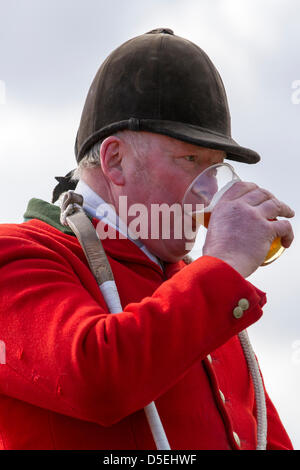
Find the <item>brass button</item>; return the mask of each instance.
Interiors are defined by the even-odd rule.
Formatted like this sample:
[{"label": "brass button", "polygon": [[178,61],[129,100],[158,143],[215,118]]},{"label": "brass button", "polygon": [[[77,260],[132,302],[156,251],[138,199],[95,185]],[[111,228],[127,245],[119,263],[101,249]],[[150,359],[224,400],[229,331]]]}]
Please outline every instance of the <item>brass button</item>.
[{"label": "brass button", "polygon": [[219,389],[219,393],[222,400],[225,405],[226,399],[225,401],[225,397],[222,391]]},{"label": "brass button", "polygon": [[236,443],[240,448],[241,445],[240,439],[237,433],[233,431],[233,436]]},{"label": "brass button", "polygon": [[233,315],[236,319],[240,319],[243,315],[244,313],[243,309],[240,306],[236,307],[233,311]]},{"label": "brass button", "polygon": [[207,357],[208,361],[212,364],[212,358],[210,354],[208,354]]},{"label": "brass button", "polygon": [[244,298],[242,299],[240,299],[239,303],[238,301],[238,306],[242,308],[243,312],[244,311],[248,309],[250,305],[248,300]]}]

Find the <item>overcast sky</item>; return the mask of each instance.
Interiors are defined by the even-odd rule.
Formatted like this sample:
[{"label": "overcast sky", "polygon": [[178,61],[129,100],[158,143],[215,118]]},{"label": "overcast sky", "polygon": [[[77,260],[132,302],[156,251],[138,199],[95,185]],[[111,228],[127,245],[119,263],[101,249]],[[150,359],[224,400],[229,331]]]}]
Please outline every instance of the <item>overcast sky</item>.
[{"label": "overcast sky", "polygon": [[[36,197],[50,201],[55,176],[65,174],[76,166],[73,148],[85,97],[98,67],[112,50],[130,38],[158,27],[171,28],[178,35],[193,41],[206,51],[217,67],[224,81],[231,111],[233,136],[240,144],[255,149],[261,156],[263,161],[256,165],[233,164],[242,179],[256,182],[289,204],[300,214],[299,187],[299,140],[300,104],[293,104],[293,84],[300,79],[299,47],[300,41],[300,1],[296,0],[129,0],[92,1],[88,0],[0,0],[1,15],[0,34],[0,165],[1,179],[0,194],[1,202],[0,223],[20,223],[29,198]],[[299,402],[300,382],[300,346],[299,295],[300,223],[297,215],[293,221],[296,242],[274,264],[260,269],[248,279],[267,293],[268,301],[263,318],[248,330],[253,345],[259,359],[268,391],[296,448],[300,450],[300,406]]]}]

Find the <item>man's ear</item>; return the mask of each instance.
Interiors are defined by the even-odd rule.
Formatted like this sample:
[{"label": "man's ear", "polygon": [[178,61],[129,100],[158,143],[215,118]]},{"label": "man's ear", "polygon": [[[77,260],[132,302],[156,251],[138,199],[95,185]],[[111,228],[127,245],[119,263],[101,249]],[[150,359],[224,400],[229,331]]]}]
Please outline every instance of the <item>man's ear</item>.
[{"label": "man's ear", "polygon": [[122,141],[115,136],[110,136],[102,142],[100,150],[100,157],[101,167],[104,174],[110,181],[116,185],[121,186],[125,185],[125,178],[124,178],[122,162],[123,154]]}]

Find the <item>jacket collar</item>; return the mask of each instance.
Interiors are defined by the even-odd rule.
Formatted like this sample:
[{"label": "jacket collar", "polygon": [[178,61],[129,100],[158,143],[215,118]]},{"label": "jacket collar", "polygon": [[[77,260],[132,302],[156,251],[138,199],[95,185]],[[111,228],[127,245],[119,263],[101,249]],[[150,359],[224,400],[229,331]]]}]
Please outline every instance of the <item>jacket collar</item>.
[{"label": "jacket collar", "polygon": [[37,198],[33,198],[29,200],[24,216],[23,214],[24,222],[26,222],[32,219],[37,219],[42,221],[54,227],[60,231],[69,235],[73,235],[75,236],[73,232],[70,228],[65,226],[60,223],[60,207]]},{"label": "jacket collar", "polygon": [[[180,261],[176,263],[163,263],[163,270],[158,264],[153,261],[134,243],[129,239],[121,236],[120,233],[111,227],[110,230],[115,231],[115,237],[112,237],[102,240],[103,245],[106,252],[112,258],[118,260],[146,265],[154,270],[164,278],[167,279],[185,266],[185,261]],[[33,198],[29,200],[24,216],[24,222],[34,219],[37,219],[68,235],[75,236],[73,232],[69,227],[63,226],[60,222],[60,207],[37,198]],[[85,214],[87,215],[97,230],[98,224],[102,224],[106,229],[108,225],[87,213]]]}]

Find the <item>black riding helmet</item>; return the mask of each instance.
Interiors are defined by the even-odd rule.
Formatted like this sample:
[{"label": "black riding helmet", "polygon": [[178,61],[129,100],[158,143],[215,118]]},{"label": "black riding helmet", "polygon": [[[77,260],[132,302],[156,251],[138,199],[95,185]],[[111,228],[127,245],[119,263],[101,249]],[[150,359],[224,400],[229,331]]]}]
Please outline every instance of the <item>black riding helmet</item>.
[{"label": "black riding helmet", "polygon": [[197,145],[225,151],[228,159],[246,163],[256,163],[261,159],[256,152],[238,145],[231,137],[230,115],[224,85],[218,72],[206,53],[192,42],[177,36],[169,29],[156,29],[127,41],[111,53],[98,70],[87,95],[75,144],[75,154],[78,163],[95,142],[119,130],[127,129],[137,131],[142,130],[162,134]]},{"label": "black riding helmet", "polygon": [[127,41],[111,53],[100,67],[90,87],[83,110],[75,144],[75,153],[78,164],[87,151],[98,141],[120,130],[147,131],[162,134],[200,146],[225,151],[227,159],[252,164],[260,161],[260,156],[254,151],[240,145],[231,138],[231,123],[226,94],[221,77],[206,53],[195,44],[174,34],[171,29],[156,29]]}]

